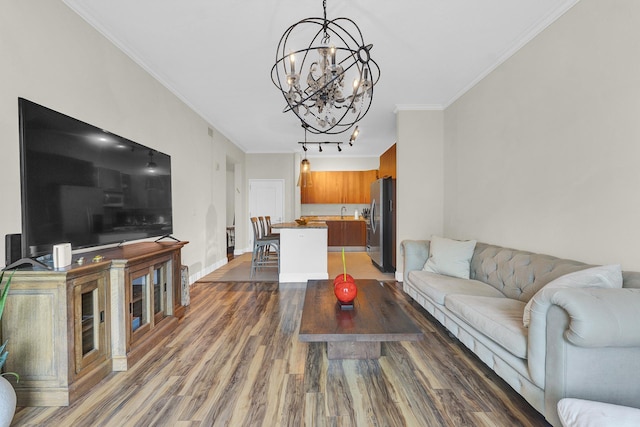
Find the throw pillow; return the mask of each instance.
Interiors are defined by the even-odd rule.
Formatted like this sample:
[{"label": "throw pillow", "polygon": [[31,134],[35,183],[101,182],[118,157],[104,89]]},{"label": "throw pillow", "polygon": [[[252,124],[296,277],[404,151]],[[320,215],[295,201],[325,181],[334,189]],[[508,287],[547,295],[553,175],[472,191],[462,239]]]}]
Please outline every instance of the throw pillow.
[{"label": "throw pillow", "polygon": [[445,275],[467,279],[469,279],[470,274],[470,261],[474,251],[476,243],[476,240],[464,241],[459,241],[436,236],[432,236],[429,252],[429,256],[422,270]]},{"label": "throw pillow", "polygon": [[621,288],[623,283],[621,265],[608,265],[606,266],[599,266],[578,271],[561,276],[553,280],[541,288],[528,302],[525,307],[523,314],[523,323],[524,327],[528,327],[530,322],[531,308],[534,300],[550,297],[554,291],[560,288]]}]

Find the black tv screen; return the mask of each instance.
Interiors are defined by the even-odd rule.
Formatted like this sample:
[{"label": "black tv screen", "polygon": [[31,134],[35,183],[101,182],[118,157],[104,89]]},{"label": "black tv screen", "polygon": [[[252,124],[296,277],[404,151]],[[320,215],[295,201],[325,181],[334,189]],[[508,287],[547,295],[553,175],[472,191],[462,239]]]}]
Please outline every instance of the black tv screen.
[{"label": "black tv screen", "polygon": [[22,209],[22,256],[28,259],[51,253],[53,244],[70,242],[73,250],[172,234],[171,161],[170,156],[27,100],[19,98]]}]

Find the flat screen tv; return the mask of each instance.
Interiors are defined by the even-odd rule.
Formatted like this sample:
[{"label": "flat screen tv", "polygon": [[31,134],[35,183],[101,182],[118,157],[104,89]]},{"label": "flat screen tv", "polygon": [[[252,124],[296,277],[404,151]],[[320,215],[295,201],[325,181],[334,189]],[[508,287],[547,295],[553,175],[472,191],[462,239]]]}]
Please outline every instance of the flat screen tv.
[{"label": "flat screen tv", "polygon": [[70,242],[73,250],[172,234],[171,161],[170,156],[27,100],[19,98],[22,217],[22,257],[31,259],[52,253],[52,245]]}]

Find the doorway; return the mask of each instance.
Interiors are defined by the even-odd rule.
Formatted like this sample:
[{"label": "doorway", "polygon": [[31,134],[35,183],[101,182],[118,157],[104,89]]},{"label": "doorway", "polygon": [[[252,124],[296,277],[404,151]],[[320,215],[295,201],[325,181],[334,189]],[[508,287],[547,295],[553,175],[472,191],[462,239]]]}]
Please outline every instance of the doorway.
[{"label": "doorway", "polygon": [[235,250],[235,243],[236,231],[235,227],[236,217],[236,182],[235,177],[236,173],[235,166],[231,158],[227,157],[226,162],[226,246],[227,260],[229,261],[233,259]]},{"label": "doorway", "polygon": [[[272,223],[280,223],[284,221],[284,179],[249,179],[249,217],[270,216]],[[251,248],[253,245],[253,236],[251,233],[250,238]]]}]

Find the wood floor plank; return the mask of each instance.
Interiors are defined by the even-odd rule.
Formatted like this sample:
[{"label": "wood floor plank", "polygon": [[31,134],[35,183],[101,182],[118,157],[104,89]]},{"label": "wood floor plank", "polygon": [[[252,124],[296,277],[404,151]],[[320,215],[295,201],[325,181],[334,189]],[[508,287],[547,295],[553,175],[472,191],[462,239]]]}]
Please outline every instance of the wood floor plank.
[{"label": "wood floor plank", "polygon": [[251,365],[251,359],[258,349],[259,343],[259,338],[249,336],[245,341],[239,344],[240,350],[234,357],[228,360],[232,363],[226,368],[233,371],[225,387],[220,389],[215,399],[208,399],[209,406],[203,405],[200,412],[204,414],[202,421],[203,425],[230,425],[229,421],[232,417],[245,381],[249,378],[249,369]]},{"label": "wood floor plank", "polygon": [[237,401],[234,408],[228,425],[240,425],[244,423],[250,425],[258,425],[263,418],[266,401],[265,391],[268,377],[264,376],[265,370],[264,359],[265,347],[260,345],[250,361],[245,380],[241,382],[242,388],[237,396]]},{"label": "wood floor plank", "polygon": [[394,361],[387,357],[382,357],[379,360],[383,377],[389,391],[390,396],[394,396],[388,401],[394,403],[394,405],[403,417],[405,426],[418,426],[425,425],[425,421],[424,418],[418,419],[414,411],[411,406],[411,402],[405,396],[403,390],[404,386],[397,375],[395,373]]},{"label": "wood floor plank", "polygon": [[387,352],[390,363],[387,364],[387,376],[390,380],[395,382],[396,386],[402,393],[402,398],[410,409],[414,416],[419,422],[424,421],[427,425],[436,427],[446,425],[442,414],[441,414],[431,398],[425,385],[417,380],[411,361],[400,343],[390,343],[387,346]]},{"label": "wood floor plank", "polygon": [[355,422],[353,399],[350,391],[341,360],[331,360],[328,364],[327,382],[326,389],[327,416],[332,417],[347,417],[352,423]]},{"label": "wood floor plank", "polygon": [[[265,400],[266,400],[265,414],[261,424],[265,427],[273,426],[281,410],[283,397],[280,392],[285,388],[285,381],[287,380],[286,371],[286,361],[280,359],[271,361],[268,377]],[[269,361],[265,359],[265,363],[269,363]]]},{"label": "wood floor plank", "polygon": [[300,408],[304,408],[304,401],[305,397],[303,375],[295,374],[288,374],[287,376],[286,391],[281,419],[279,425],[286,426],[299,426],[303,425],[303,415],[300,410]]},{"label": "wood floor plank", "polygon": [[362,395],[367,397],[365,413],[371,413],[371,417],[372,425],[378,425],[401,426],[405,425],[405,419],[400,408],[396,405],[391,403],[393,400],[379,362],[379,360],[363,360],[359,362],[358,374],[356,377],[358,387]]},{"label": "wood floor plank", "polygon": [[305,291],[303,285],[293,286],[259,282],[202,282],[191,286],[191,304],[184,319],[170,336],[127,371],[113,373],[67,408],[18,408],[13,426],[104,426],[108,427],[153,426],[207,427],[212,426],[404,426],[548,426],[544,419],[516,393],[402,292],[398,284],[388,283],[398,302],[426,335],[422,341],[389,343],[382,346],[382,357],[375,360],[327,360],[326,344],[299,342],[298,333]]},{"label": "wood floor plank", "polygon": [[309,426],[324,427],[329,425],[325,410],[324,394],[320,393],[305,393],[304,420],[304,425]]}]

